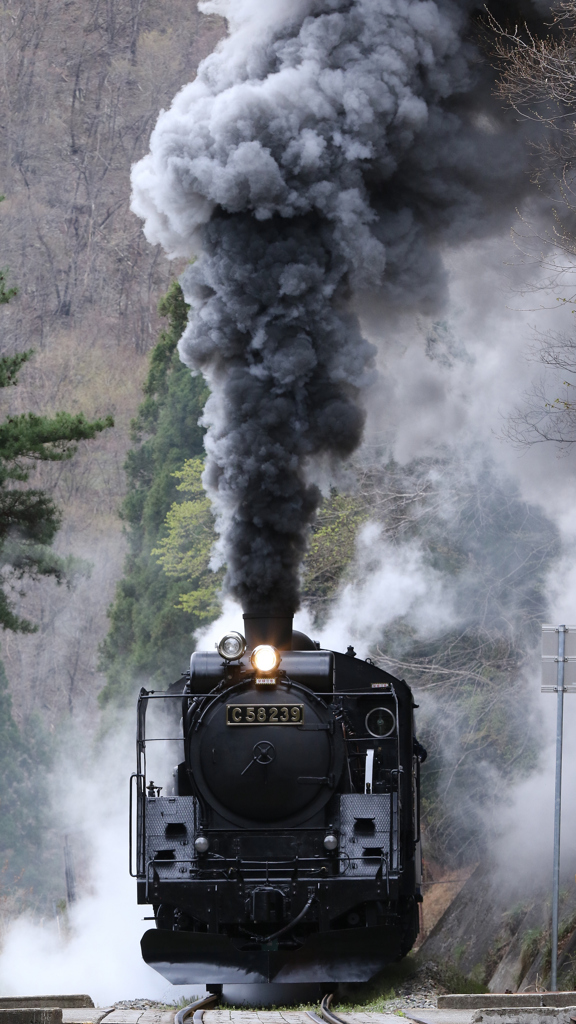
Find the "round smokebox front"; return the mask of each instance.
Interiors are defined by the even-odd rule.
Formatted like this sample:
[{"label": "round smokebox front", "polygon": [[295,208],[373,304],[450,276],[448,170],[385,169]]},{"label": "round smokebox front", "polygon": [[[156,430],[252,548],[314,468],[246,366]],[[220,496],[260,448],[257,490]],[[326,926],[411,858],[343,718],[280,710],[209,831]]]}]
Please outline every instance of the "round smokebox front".
[{"label": "round smokebox front", "polygon": [[259,825],[280,822],[286,824],[306,819],[327,802],[342,770],[342,742],[338,731],[334,730],[331,710],[304,688],[293,684],[289,687],[280,684],[272,690],[234,689],[218,697],[192,725],[187,738],[188,761],[201,794],[214,809],[234,823]]}]

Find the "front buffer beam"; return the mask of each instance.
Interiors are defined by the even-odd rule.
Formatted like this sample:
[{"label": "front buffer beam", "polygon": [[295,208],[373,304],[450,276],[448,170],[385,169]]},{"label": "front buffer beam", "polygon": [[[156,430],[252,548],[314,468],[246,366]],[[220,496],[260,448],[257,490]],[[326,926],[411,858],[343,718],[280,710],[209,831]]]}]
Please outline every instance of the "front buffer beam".
[{"label": "front buffer beam", "polygon": [[247,942],[235,941],[222,934],[199,933],[150,929],[142,936],[141,947],[144,961],[174,985],[203,984],[303,983],[342,982],[365,982],[401,955],[398,935],[392,936],[387,928],[350,928],[313,934],[297,949],[262,950],[246,948]]}]

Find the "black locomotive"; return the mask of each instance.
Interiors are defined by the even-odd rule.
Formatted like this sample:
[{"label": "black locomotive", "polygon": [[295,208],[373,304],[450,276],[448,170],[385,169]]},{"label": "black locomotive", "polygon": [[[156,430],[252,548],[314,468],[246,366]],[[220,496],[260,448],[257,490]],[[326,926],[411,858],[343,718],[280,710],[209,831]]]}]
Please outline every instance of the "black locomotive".
[{"label": "black locomotive", "polygon": [[[214,652],[194,652],[189,675],[164,693],[141,690],[138,713],[137,770],[130,783],[136,814],[131,830],[131,870],[138,880],[138,903],[153,905],[156,927],[143,934],[142,951],[146,962],[175,984],[204,983],[213,988],[222,984],[366,981],[387,964],[407,954],[417,936],[420,894],[419,767],[426,753],[413,736],[413,696],[408,685],[353,654],[321,650],[304,635],[292,630],[292,618],[245,616],[245,635],[227,633]],[[177,722],[182,711],[181,759],[166,795],[146,776],[146,714],[152,700],[168,705],[166,721]]]}]

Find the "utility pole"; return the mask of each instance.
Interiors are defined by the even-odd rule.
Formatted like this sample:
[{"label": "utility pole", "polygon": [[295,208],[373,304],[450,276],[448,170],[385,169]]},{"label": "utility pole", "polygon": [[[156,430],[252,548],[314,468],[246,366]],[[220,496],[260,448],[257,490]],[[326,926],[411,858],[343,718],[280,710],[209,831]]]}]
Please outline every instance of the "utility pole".
[{"label": "utility pole", "polygon": [[542,628],[542,692],[557,692],[556,749],[554,820],[553,886],[552,901],[551,958],[550,992],[557,991],[559,904],[561,807],[563,720],[564,693],[576,692],[576,626],[554,625],[544,624]]},{"label": "utility pole", "polygon": [[69,834],[64,834],[64,853],[65,873],[67,900],[68,909],[76,900],[76,877],[73,853]]}]

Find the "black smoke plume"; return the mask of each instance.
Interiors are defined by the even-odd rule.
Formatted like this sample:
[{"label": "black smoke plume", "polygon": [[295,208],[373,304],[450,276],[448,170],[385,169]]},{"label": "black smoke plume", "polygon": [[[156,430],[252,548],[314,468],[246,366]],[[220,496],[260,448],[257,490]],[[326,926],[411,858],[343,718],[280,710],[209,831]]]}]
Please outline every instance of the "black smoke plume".
[{"label": "black smoke plume", "polygon": [[[351,300],[429,312],[441,309],[446,291],[441,248],[500,231],[528,187],[529,123],[520,124],[500,109],[492,94],[493,70],[476,43],[479,5],[461,0],[215,0],[199,5],[204,12],[225,14],[230,33],[158,119],[147,156],[133,168],[133,210],[144,219],[146,236],[173,256],[200,254],[181,280],[193,313],[179,349],[185,364],[204,373],[213,391],[206,410],[208,456],[205,483],[215,503],[228,567],[228,588],[249,611],[291,612],[298,606],[299,568],[320,496],[314,477],[355,450],[363,433],[362,390],[373,377],[373,352],[351,310]],[[505,4],[507,16],[545,17],[549,3]]]}]

